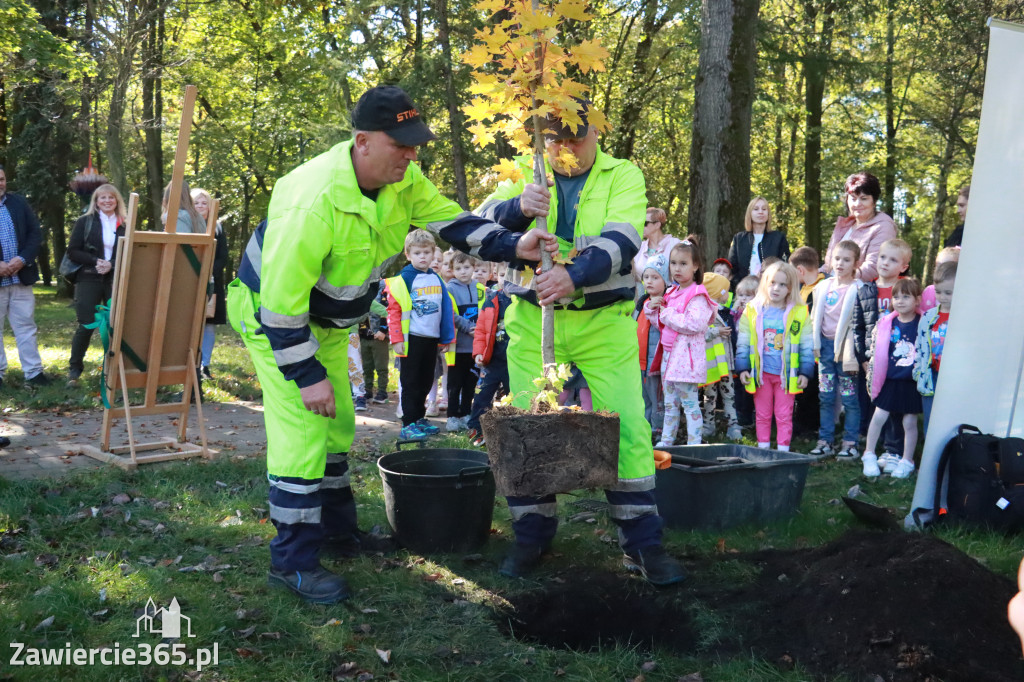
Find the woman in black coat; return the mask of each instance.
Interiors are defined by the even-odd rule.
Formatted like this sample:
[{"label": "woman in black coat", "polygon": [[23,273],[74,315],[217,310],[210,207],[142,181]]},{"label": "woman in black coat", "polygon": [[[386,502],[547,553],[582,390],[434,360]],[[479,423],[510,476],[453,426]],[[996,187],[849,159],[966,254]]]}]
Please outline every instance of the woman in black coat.
[{"label": "woman in black coat", "polygon": [[[204,377],[212,379],[212,374],[209,367],[215,340],[215,326],[226,324],[225,279],[225,269],[228,259],[228,248],[225,235],[222,226],[218,220],[215,231],[215,241],[216,245],[212,270],[213,288],[213,294],[216,298],[214,314],[206,319],[202,343],[201,370]],[[212,197],[206,190],[197,188],[192,190],[191,195],[196,210],[204,221],[208,219],[210,209],[212,205]]]},{"label": "woman in black coat", "polygon": [[112,295],[117,239],[123,235],[126,216],[124,201],[116,187],[110,184],[103,184],[93,192],[87,212],[78,219],[73,227],[67,250],[69,259],[81,266],[74,276],[76,316],[79,324],[72,338],[68,375],[68,385],[76,385],[84,369],[84,356],[89,346],[93,331],[83,326],[94,322],[96,306],[107,302]]},{"label": "woman in black coat", "polygon": [[747,207],[744,220],[745,231],[737,233],[733,238],[729,251],[728,259],[732,265],[732,290],[735,291],[740,280],[749,275],[759,276],[763,262],[771,256],[787,262],[790,254],[790,247],[783,233],[771,229],[771,211],[766,199],[759,196],[751,200]]}]

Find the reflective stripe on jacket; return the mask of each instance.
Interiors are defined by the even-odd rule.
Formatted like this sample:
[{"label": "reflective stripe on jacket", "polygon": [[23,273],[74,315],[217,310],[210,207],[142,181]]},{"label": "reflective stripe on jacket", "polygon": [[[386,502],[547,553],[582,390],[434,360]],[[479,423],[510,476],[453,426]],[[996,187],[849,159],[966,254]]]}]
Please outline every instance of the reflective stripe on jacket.
[{"label": "reflective stripe on jacket", "polygon": [[[580,194],[572,243],[559,237],[560,254],[566,255],[574,248],[578,252],[566,268],[577,288],[574,294],[558,303],[573,309],[594,309],[621,300],[634,300],[635,282],[632,275],[632,262],[640,247],[642,226],[645,219],[647,203],[645,182],[641,170],[631,162],[606,155],[598,148],[594,164]],[[524,177],[517,182],[503,181],[477,210],[477,214],[499,222],[509,209],[508,202],[519,197],[532,174],[533,157],[517,157],[516,162]],[[509,290],[534,304],[537,302],[533,281],[526,287],[516,287]],[[552,191],[549,215],[552,219],[558,215],[557,192]],[[546,160],[544,169],[550,178],[552,171]],[[525,219],[530,226],[533,220]]]}]

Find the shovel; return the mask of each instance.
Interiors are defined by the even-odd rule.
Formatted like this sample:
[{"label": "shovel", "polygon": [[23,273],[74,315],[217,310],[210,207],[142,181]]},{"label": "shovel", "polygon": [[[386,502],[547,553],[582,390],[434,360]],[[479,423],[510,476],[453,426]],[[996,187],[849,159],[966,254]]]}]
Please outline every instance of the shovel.
[{"label": "shovel", "polygon": [[900,524],[894,512],[889,508],[876,505],[845,496],[841,498],[856,518],[871,526],[885,530],[900,530]]}]

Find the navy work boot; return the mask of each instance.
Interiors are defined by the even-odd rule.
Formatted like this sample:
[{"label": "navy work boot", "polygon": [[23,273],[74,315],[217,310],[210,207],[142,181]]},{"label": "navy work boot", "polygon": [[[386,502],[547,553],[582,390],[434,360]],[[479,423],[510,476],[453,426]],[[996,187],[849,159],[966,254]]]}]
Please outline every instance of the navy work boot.
[{"label": "navy work boot", "polygon": [[277,570],[272,567],[268,575],[268,585],[286,587],[307,602],[319,604],[332,604],[350,597],[350,591],[346,582],[342,577],[318,565],[313,569],[301,571],[295,571]]},{"label": "navy work boot", "polygon": [[638,550],[625,553],[623,560],[623,565],[628,571],[641,574],[647,581],[656,586],[666,586],[681,582],[687,577],[685,571],[680,562],[666,552],[663,546],[655,545]]},{"label": "navy work boot", "polygon": [[499,574],[512,578],[524,577],[531,572],[538,566],[546,548],[538,545],[525,545],[516,543],[508,553],[501,563],[498,569]]},{"label": "navy work boot", "polygon": [[363,531],[358,529],[353,533],[346,536],[330,536],[325,539],[321,547],[321,553],[334,558],[350,559],[365,555],[389,554],[397,551],[397,544],[393,536],[377,532],[376,528],[370,532]]}]

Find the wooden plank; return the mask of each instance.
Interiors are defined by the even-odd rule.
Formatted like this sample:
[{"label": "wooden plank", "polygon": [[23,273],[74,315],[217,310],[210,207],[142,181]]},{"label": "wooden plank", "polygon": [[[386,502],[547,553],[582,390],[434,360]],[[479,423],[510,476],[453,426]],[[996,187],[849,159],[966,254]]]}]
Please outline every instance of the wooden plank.
[{"label": "wooden plank", "polygon": [[197,92],[197,87],[188,84],[185,89],[185,94],[172,174],[167,209],[167,215],[165,231],[169,233],[176,233],[177,213],[180,207],[180,198],[189,141]]},{"label": "wooden plank", "polygon": [[170,233],[141,231],[137,233],[136,239],[136,243],[164,244],[181,244],[198,245],[206,243],[208,235],[203,234],[185,233]]}]

